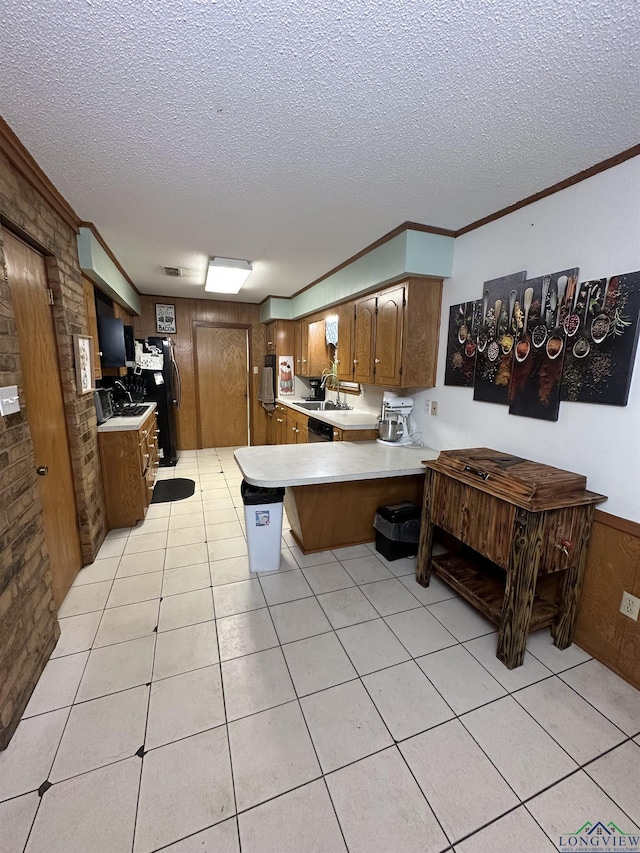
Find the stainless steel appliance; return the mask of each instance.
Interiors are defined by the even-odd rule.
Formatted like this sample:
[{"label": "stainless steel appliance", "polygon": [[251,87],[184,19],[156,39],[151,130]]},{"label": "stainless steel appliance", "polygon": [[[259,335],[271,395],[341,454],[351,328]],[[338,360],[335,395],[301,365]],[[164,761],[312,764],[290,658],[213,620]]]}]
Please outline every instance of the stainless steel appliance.
[{"label": "stainless steel appliance", "polygon": [[410,443],[409,415],[413,409],[414,401],[409,397],[399,397],[390,392],[384,392],[381,413],[378,423],[378,443],[385,444]]},{"label": "stainless steel appliance", "polygon": [[333,427],[325,422],[310,417],[308,421],[308,443],[328,441],[333,441]]},{"label": "stainless steel appliance", "polygon": [[98,425],[105,423],[109,418],[113,416],[114,409],[113,402],[113,394],[111,389],[103,388],[99,388],[94,391],[94,403],[96,410],[97,421]]},{"label": "stainless steel appliance", "polygon": [[311,396],[305,397],[305,401],[325,401],[325,388],[322,383],[322,378],[316,379],[309,379],[309,384],[312,392]]},{"label": "stainless steel appliance", "polygon": [[175,466],[178,460],[176,420],[176,414],[180,406],[181,388],[179,371],[175,360],[172,340],[166,337],[149,337],[139,341],[143,346],[143,355],[154,356],[163,364],[161,368],[142,368],[141,374],[145,384],[144,399],[148,402],[155,402],[159,431],[159,464],[164,467]]}]

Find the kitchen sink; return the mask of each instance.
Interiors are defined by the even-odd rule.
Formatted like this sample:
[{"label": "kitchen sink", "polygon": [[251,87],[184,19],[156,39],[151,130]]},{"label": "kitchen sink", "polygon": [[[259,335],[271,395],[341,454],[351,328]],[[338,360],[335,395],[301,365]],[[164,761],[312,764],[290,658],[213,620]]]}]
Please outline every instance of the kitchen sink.
[{"label": "kitchen sink", "polygon": [[304,402],[296,403],[296,405],[307,410],[311,411],[315,411],[334,410],[337,408],[333,402],[329,401],[310,401],[308,402]]},{"label": "kitchen sink", "polygon": [[139,417],[145,413],[148,408],[148,404],[130,404],[123,407],[115,408],[114,413],[114,417]]}]

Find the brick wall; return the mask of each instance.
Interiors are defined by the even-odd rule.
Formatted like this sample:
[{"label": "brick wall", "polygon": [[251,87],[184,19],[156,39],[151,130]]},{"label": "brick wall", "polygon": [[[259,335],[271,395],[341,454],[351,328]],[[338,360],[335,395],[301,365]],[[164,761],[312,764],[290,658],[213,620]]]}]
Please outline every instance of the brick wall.
[{"label": "brick wall", "polygon": [[[6,746],[60,632],[54,608],[41,508],[38,500],[32,442],[24,412],[0,419],[0,750]],[[77,504],[83,563],[92,562],[107,529],[92,395],[76,395],[72,334],[88,332],[75,232],[13,166],[7,157],[0,151],[0,215],[3,227],[12,228],[33,240],[45,255],[49,281],[55,297],[54,319]],[[16,384],[21,388],[19,348],[2,246],[2,231],[0,227],[0,386]]]}]

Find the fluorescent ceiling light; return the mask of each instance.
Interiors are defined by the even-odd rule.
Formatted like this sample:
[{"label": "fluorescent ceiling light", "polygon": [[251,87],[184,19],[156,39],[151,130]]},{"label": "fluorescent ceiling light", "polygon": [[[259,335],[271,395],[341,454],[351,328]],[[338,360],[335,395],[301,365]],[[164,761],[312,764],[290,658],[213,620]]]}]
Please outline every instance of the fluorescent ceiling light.
[{"label": "fluorescent ceiling light", "polygon": [[205,291],[220,293],[238,293],[252,270],[252,265],[244,260],[216,257],[210,259],[205,284]]}]

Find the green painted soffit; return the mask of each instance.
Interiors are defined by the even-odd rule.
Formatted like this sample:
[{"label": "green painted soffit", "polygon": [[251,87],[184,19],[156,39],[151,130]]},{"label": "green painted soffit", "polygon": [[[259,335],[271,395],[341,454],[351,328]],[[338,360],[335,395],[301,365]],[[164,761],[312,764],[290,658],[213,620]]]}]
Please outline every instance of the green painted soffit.
[{"label": "green painted soffit", "polygon": [[77,238],[80,267],[85,275],[100,289],[129,312],[140,316],[141,310],[140,297],[120,271],[98,241],[93,233],[89,228],[81,227]]},{"label": "green painted soffit", "polygon": [[451,276],[452,270],[454,238],[408,229],[349,264],[293,298],[272,297],[261,305],[260,318],[262,322],[277,319],[295,319],[357,295],[361,293],[411,275],[426,275],[445,278]]}]

